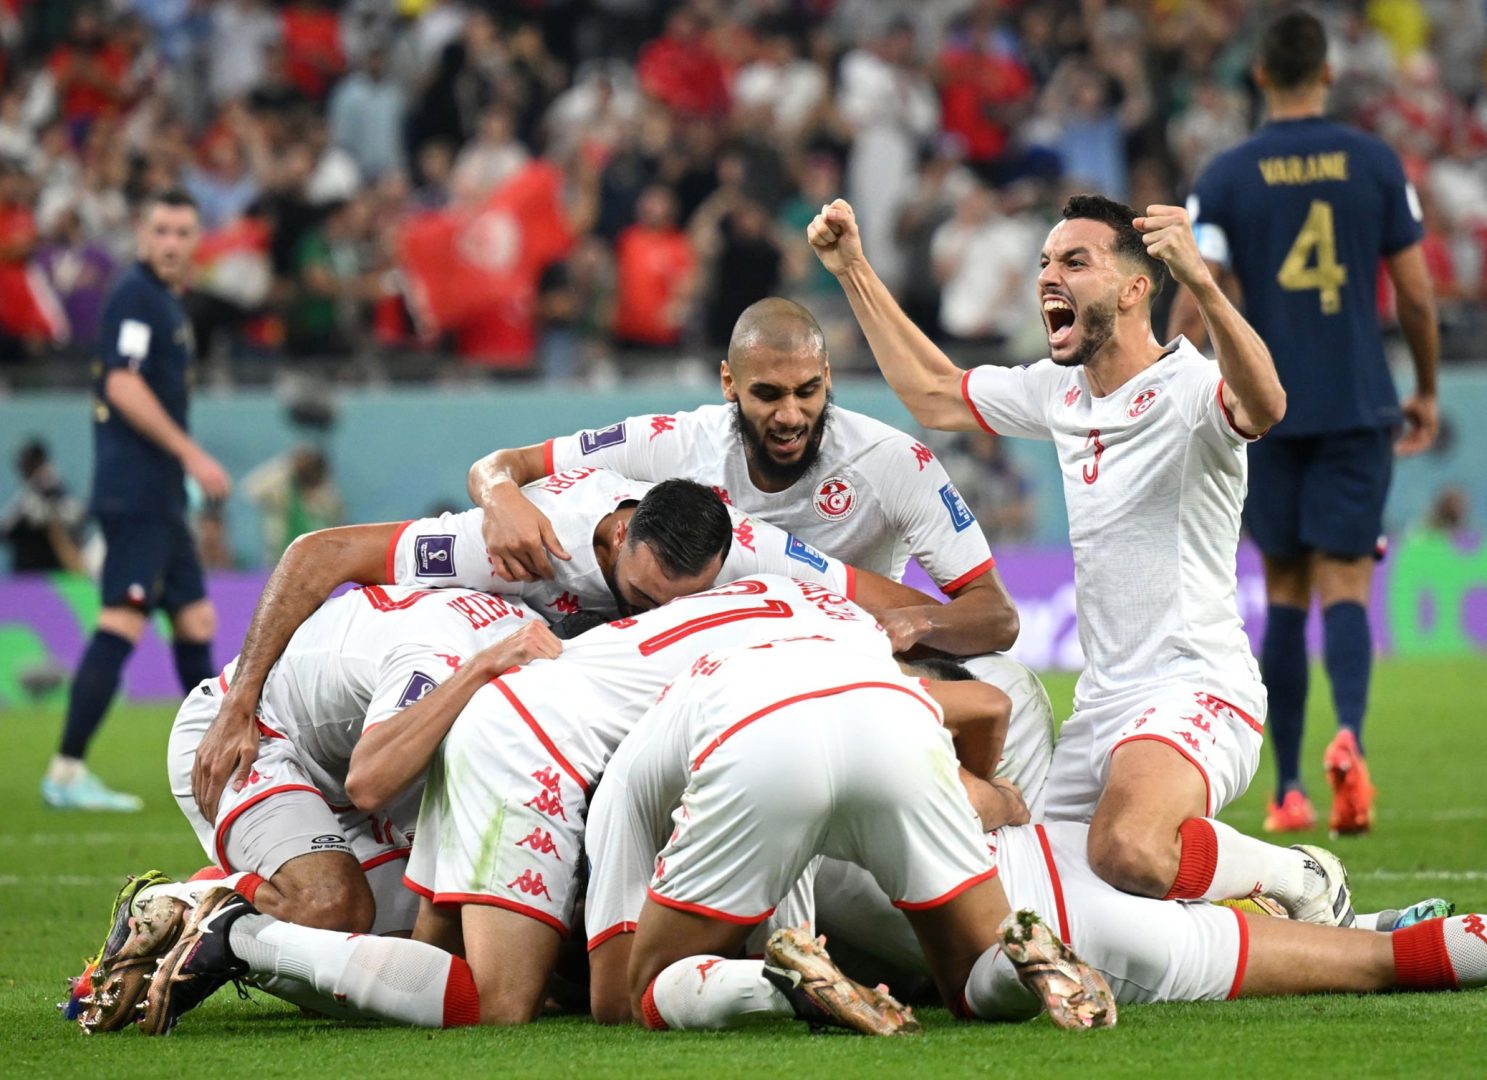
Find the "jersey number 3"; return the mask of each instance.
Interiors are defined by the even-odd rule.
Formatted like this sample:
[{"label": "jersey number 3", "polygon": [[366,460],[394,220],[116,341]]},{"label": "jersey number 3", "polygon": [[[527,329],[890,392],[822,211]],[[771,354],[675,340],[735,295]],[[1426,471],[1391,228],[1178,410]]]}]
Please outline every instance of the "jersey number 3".
[{"label": "jersey number 3", "polygon": [[1347,281],[1347,269],[1337,261],[1333,208],[1329,201],[1313,200],[1304,222],[1276,275],[1277,282],[1288,291],[1318,290],[1322,315],[1336,315],[1341,310],[1341,288]]}]

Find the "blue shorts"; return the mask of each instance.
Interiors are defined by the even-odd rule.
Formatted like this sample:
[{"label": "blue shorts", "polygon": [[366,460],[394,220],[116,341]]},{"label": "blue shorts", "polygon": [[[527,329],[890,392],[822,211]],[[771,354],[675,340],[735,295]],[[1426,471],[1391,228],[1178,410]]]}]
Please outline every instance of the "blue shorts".
[{"label": "blue shorts", "polygon": [[183,515],[130,515],[100,514],[99,520],[106,546],[101,588],[103,607],[127,607],[146,612],[159,608],[171,614],[206,596],[203,574],[195,542]]},{"label": "blue shorts", "polygon": [[1250,445],[1248,495],[1244,510],[1244,523],[1261,553],[1273,558],[1291,558],[1313,551],[1342,558],[1383,557],[1383,512],[1392,474],[1394,431],[1383,427],[1301,437],[1270,436]]}]

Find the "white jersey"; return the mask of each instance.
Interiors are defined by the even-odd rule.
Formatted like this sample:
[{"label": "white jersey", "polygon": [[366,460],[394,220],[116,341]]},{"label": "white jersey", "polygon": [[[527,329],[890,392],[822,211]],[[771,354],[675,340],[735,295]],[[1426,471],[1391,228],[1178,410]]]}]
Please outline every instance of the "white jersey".
[{"label": "white jersey", "polygon": [[[565,471],[523,486],[523,493],[550,521],[559,542],[573,558],[552,560],[554,579],[531,582],[507,582],[495,574],[482,535],[484,511],[478,508],[405,523],[395,536],[388,553],[388,578],[400,585],[453,586],[512,596],[556,622],[581,610],[609,618],[618,614],[617,602],[606,581],[594,550],[594,533],[600,521],[623,503],[637,502],[655,485],[630,479],[608,469],[585,467]],[[813,581],[850,598],[855,593],[854,571],[840,560],[823,555],[809,543],[730,507],[734,541],[717,579],[720,583],[761,574],[775,574]]]},{"label": "white jersey", "polygon": [[[540,617],[503,598],[462,590],[432,590],[371,586],[326,601],[295,633],[266,679],[260,701],[260,722],[270,736],[282,736],[295,746],[307,771],[332,805],[348,805],[344,784],[352,751],[363,733],[434,690],[469,657]],[[237,661],[235,657],[220,677],[222,690],[228,689]]]},{"label": "white jersey", "polygon": [[1060,461],[1073,551],[1079,636],[1086,660],[1077,691],[1076,708],[1176,677],[1209,685],[1255,715],[1264,716],[1264,694],[1237,608],[1235,558],[1247,479],[1246,434],[1236,428],[1221,400],[1222,379],[1217,367],[1181,337],[1171,352],[1114,392],[1098,398],[1091,394],[1083,368],[1061,367],[1048,358],[1025,368],[977,367],[964,375],[962,390],[968,406],[982,427],[993,433],[1053,440]]},{"label": "white jersey", "polygon": [[479,691],[458,723],[480,722],[478,703],[491,693],[503,694],[567,761],[569,771],[585,788],[593,783],[618,745],[676,677],[708,662],[706,653],[815,635],[890,662],[890,640],[870,613],[818,584],[772,575],[731,582],[706,592],[679,598],[661,607],[593,629],[569,641],[558,660],[536,660]]},{"label": "white jersey", "polygon": [[983,532],[938,460],[926,447],[901,431],[862,414],[833,406],[821,443],[819,461],[808,476],[782,492],[763,492],[752,484],[740,438],[733,426],[733,406],[713,405],[675,414],[632,417],[613,426],[548,440],[545,456],[548,472],[595,464],[647,481],[682,476],[713,487],[728,504],[775,525],[852,565],[899,580],[911,555],[944,591],[953,592],[995,565]]}]

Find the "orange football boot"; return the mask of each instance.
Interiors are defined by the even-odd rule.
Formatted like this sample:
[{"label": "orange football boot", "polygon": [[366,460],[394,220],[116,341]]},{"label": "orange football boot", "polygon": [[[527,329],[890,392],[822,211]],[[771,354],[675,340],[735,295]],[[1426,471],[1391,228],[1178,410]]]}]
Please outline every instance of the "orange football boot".
[{"label": "orange football boot", "polygon": [[1307,796],[1298,789],[1289,790],[1280,804],[1270,801],[1263,825],[1264,831],[1271,833],[1304,832],[1313,829],[1316,825],[1316,814]]},{"label": "orange football boot", "polygon": [[1333,801],[1329,819],[1331,836],[1364,834],[1370,831],[1373,819],[1375,789],[1371,782],[1368,768],[1351,730],[1341,729],[1324,753],[1324,768],[1333,793]]}]

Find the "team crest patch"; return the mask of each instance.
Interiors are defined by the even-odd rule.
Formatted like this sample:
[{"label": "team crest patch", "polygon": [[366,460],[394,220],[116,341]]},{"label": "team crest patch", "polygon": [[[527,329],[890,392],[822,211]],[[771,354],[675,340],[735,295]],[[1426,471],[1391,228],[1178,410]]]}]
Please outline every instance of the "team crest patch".
[{"label": "team crest patch", "polygon": [[1151,408],[1157,397],[1159,392],[1156,387],[1148,387],[1137,393],[1133,398],[1128,409],[1128,416],[1133,419],[1138,418]]},{"label": "team crest patch", "polygon": [[425,577],[443,576],[452,578],[456,573],[453,555],[455,536],[450,534],[419,535],[415,545],[415,555],[418,575]]},{"label": "team crest patch", "polygon": [[813,506],[818,517],[828,521],[839,521],[849,517],[856,507],[856,496],[855,489],[849,480],[839,475],[830,477],[821,483],[813,499]]},{"label": "team crest patch", "polygon": [[625,423],[623,421],[605,428],[581,432],[579,437],[580,449],[583,455],[591,454],[603,448],[622,444],[626,441],[627,435]]},{"label": "team crest patch", "polygon": [[953,483],[947,483],[939,489],[940,498],[948,510],[952,525],[956,532],[962,532],[976,522],[975,516],[966,504]]},{"label": "team crest patch", "polygon": [[804,541],[792,535],[787,534],[786,554],[789,558],[807,565],[819,572],[825,572],[828,564],[825,556],[816,549]]},{"label": "team crest patch", "polygon": [[401,709],[417,702],[436,688],[438,684],[430,677],[420,672],[415,671],[409,680],[397,703],[397,708]]}]

